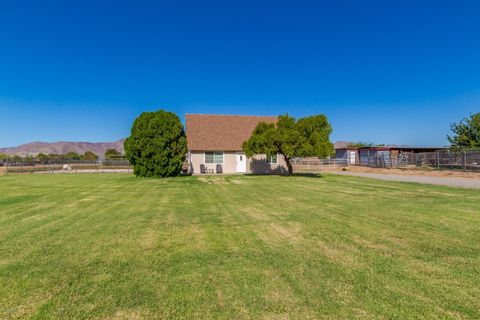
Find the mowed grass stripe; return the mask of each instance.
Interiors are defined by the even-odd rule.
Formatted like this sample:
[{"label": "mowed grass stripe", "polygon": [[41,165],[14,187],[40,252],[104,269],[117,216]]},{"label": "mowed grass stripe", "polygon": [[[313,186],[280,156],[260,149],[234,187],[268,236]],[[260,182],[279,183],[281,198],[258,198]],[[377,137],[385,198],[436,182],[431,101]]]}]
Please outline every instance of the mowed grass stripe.
[{"label": "mowed grass stripe", "polygon": [[0,318],[116,319],[127,318],[285,318],[297,319],[320,318],[475,318],[479,316],[480,276],[479,191],[327,175],[319,177],[239,176],[212,176],[159,179],[143,179],[120,175],[50,175],[2,176],[0,182]]}]

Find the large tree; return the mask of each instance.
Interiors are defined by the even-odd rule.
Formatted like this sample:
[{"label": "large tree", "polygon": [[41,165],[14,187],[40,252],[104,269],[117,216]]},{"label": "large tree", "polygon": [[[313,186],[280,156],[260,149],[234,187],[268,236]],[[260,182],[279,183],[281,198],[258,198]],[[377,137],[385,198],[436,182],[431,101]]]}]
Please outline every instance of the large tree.
[{"label": "large tree", "polygon": [[293,171],[291,159],[297,157],[305,157],[309,156],[324,157],[332,155],[334,151],[333,145],[329,140],[332,128],[325,115],[318,115],[299,119],[298,121],[287,115],[283,115],[278,118],[277,124],[269,123],[259,123],[248,140],[243,145],[243,150],[249,158],[255,154],[263,154],[270,155],[281,154],[285,160],[288,170],[288,174],[291,175]]},{"label": "large tree", "polygon": [[81,160],[81,156],[77,153],[72,151],[73,152],[69,152],[64,155],[64,158],[68,160]]},{"label": "large tree", "polygon": [[94,152],[90,151],[86,151],[83,156],[83,158],[84,160],[95,161],[99,159],[98,154],[97,156]]},{"label": "large tree", "polygon": [[121,153],[115,149],[111,148],[113,149],[107,149],[104,154],[105,159],[109,159],[113,158],[118,157],[122,154]]},{"label": "large tree", "polygon": [[145,177],[157,177],[176,176],[181,173],[183,163],[187,152],[186,137],[183,126],[180,121],[179,117],[173,113],[160,110],[156,112],[144,112],[135,120],[131,129],[131,135],[126,140],[124,144],[127,158],[133,166],[135,175]]},{"label": "large tree", "polygon": [[464,149],[475,149],[480,148],[480,112],[469,116],[469,118],[465,118],[461,121],[457,123],[453,123],[451,126],[451,129],[454,134],[453,136],[447,136],[452,148],[457,150]]},{"label": "large tree", "polygon": [[39,153],[36,157],[37,157],[38,161],[42,163],[46,163],[49,159],[49,156],[43,153]]}]

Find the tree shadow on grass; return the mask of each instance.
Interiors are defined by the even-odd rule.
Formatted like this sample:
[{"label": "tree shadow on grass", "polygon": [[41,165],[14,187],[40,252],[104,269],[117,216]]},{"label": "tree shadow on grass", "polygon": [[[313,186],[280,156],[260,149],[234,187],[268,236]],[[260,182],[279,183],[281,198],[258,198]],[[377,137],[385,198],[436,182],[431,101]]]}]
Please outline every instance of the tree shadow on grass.
[{"label": "tree shadow on grass", "polygon": [[307,178],[324,178],[324,176],[322,174],[318,173],[294,173],[291,175],[290,176],[286,174],[278,173],[251,173],[247,174],[244,174],[244,176],[278,176],[286,178],[306,177]]},{"label": "tree shadow on grass", "polygon": [[324,176],[322,174],[318,173],[293,173],[292,177],[299,177],[316,178],[324,178]]}]

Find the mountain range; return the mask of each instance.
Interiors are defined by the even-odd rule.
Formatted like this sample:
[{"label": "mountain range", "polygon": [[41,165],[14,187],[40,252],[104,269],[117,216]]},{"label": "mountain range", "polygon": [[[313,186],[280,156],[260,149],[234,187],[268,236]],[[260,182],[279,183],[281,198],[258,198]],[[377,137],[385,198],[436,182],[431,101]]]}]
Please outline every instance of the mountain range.
[{"label": "mountain range", "polygon": [[65,154],[69,152],[75,152],[79,154],[83,154],[87,151],[91,151],[102,158],[107,149],[115,149],[123,154],[124,152],[124,143],[125,139],[121,139],[114,142],[100,142],[96,143],[88,142],[74,142],[62,141],[49,143],[47,142],[32,142],[14,147],[0,148],[0,153],[4,153],[10,155],[14,155],[25,156],[29,155],[34,156],[40,153],[49,154]]}]

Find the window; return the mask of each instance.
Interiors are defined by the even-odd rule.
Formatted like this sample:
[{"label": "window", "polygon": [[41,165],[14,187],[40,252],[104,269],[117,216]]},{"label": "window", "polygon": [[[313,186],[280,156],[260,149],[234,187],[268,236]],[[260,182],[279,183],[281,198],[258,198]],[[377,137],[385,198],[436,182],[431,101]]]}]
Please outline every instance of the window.
[{"label": "window", "polygon": [[205,152],[204,157],[205,163],[208,164],[214,164],[212,163],[219,164],[223,164],[223,152]]},{"label": "window", "polygon": [[266,158],[266,163],[273,164],[277,164],[278,159],[277,155],[267,155]]}]

